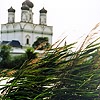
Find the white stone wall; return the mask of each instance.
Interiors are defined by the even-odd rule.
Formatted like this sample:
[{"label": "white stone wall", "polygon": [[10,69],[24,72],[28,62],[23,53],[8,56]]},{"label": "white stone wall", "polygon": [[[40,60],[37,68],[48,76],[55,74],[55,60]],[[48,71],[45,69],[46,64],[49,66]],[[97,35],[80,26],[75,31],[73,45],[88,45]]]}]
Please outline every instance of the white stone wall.
[{"label": "white stone wall", "polygon": [[28,46],[32,46],[32,44],[36,41],[38,37],[48,37],[50,45],[51,43],[52,45],[52,37],[53,31],[52,26],[48,26],[35,24],[20,22],[16,23],[10,24],[2,24],[1,27],[1,33],[2,31],[1,37],[2,41],[8,41],[17,40],[22,44],[20,45],[25,46],[26,44],[26,39],[29,39],[29,43],[30,45]]}]

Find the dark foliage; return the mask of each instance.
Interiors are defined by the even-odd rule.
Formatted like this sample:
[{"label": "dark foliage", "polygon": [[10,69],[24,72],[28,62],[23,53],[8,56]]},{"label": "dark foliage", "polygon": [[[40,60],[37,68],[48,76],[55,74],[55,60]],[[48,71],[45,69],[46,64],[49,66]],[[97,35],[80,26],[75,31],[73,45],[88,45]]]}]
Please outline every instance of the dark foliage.
[{"label": "dark foliage", "polygon": [[50,44],[48,42],[48,38],[46,37],[39,37],[33,44],[32,46],[33,48],[38,50],[42,50],[46,49],[50,47]]},{"label": "dark foliage", "polygon": [[10,57],[11,59],[10,53],[11,47],[10,46],[2,45],[0,48],[0,67],[3,68],[9,68],[10,66]]}]

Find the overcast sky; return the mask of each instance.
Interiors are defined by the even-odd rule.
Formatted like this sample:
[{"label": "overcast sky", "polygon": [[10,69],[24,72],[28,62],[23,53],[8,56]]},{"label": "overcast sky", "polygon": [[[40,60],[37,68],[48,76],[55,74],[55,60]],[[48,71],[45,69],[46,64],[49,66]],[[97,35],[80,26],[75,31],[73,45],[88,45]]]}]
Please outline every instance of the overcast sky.
[{"label": "overcast sky", "polygon": [[[34,14],[33,18],[34,23],[39,23],[39,10],[44,7],[48,12],[47,15],[47,24],[54,27],[53,30],[54,33],[53,38],[53,43],[57,41],[57,40],[66,36],[68,36],[67,38],[67,42],[77,41],[79,38],[85,34],[88,34],[91,29],[99,22],[100,22],[100,0],[29,0],[32,1],[34,3],[34,7],[33,10]],[[4,24],[7,23],[8,14],[7,10],[12,6],[16,11],[15,16],[16,22],[20,21],[21,13],[21,8],[22,2],[25,0],[2,0],[0,4],[0,24]]]}]

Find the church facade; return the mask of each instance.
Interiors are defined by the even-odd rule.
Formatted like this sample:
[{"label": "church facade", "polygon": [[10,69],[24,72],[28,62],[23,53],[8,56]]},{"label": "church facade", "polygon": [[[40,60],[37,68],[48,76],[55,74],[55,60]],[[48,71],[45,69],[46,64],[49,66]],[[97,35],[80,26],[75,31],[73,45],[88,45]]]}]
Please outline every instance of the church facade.
[{"label": "church facade", "polygon": [[36,41],[38,37],[47,37],[49,41],[50,44],[52,44],[53,27],[54,26],[48,26],[47,23],[47,10],[44,9],[46,8],[42,8],[39,12],[40,13],[39,20],[39,24],[34,24],[33,16],[34,14],[32,10],[34,6],[34,5],[31,1],[27,0],[22,3],[21,12],[21,21],[19,22],[15,22],[15,9],[12,8],[12,7],[8,9],[8,23],[4,24],[1,24],[1,41],[10,41],[14,40],[19,41],[22,46],[24,47],[28,46],[32,46],[32,44]]}]

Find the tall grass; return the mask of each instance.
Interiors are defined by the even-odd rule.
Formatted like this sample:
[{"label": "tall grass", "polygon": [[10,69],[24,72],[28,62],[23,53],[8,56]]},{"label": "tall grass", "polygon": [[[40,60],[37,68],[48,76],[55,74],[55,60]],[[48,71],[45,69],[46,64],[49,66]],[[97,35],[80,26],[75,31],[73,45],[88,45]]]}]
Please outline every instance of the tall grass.
[{"label": "tall grass", "polygon": [[[100,25],[98,23],[91,31],[89,35],[87,36],[78,50],[73,52],[72,49],[75,43],[69,44],[65,46],[61,47],[57,46],[56,48],[52,49],[52,47],[48,50],[45,51],[40,58],[32,59],[25,61],[23,65],[21,66],[19,70],[14,71],[15,72],[8,75],[9,72],[13,72],[13,70],[14,69],[4,71],[0,74],[2,78],[3,77],[13,77],[13,79],[6,84],[3,88],[1,88],[3,96],[2,94],[1,99],[4,100],[99,100],[100,94],[100,67],[100,62],[99,64],[100,56],[100,52],[99,54],[100,47],[100,43],[96,41],[100,40],[98,38],[93,41],[91,41],[92,37],[96,34],[92,32]],[[59,45],[63,40],[58,43]]]}]

